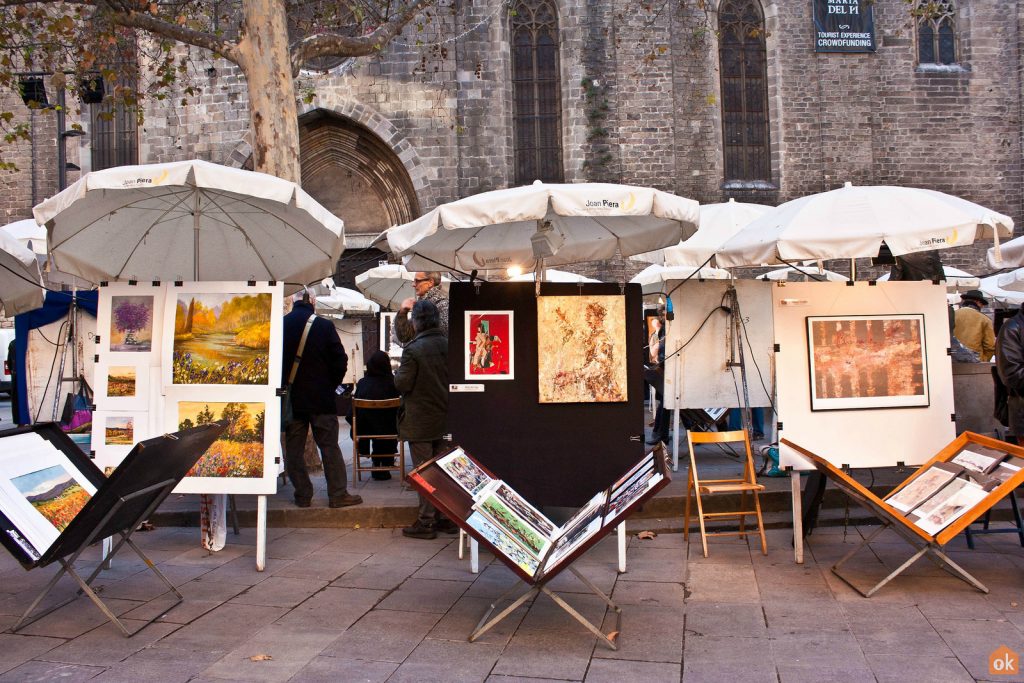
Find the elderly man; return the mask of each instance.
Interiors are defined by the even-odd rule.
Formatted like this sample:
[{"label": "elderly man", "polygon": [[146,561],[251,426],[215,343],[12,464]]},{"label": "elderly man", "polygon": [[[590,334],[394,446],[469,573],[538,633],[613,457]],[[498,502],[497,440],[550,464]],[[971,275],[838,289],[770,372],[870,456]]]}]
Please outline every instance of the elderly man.
[{"label": "elderly man", "polygon": [[441,274],[437,272],[415,272],[414,277],[415,298],[409,298],[403,301],[400,309],[396,316],[393,328],[396,342],[403,347],[411,341],[416,334],[409,319],[409,314],[416,301],[431,301],[437,309],[439,317],[439,327],[443,336],[448,337],[448,316],[449,302],[447,296],[441,286]]},{"label": "elderly man", "polygon": [[981,308],[987,305],[987,301],[980,290],[971,290],[961,294],[962,305],[955,313],[955,317],[953,334],[963,346],[977,353],[981,362],[990,362],[995,352],[995,338],[993,322],[988,316],[981,312]]},{"label": "elderly man", "polygon": [[[438,309],[430,300],[416,301],[412,309],[412,323],[416,334],[404,348],[400,366],[395,374],[395,385],[403,397],[398,419],[399,437],[410,442],[410,451],[414,465],[418,466],[444,452],[448,401],[447,340],[439,327]],[[435,538],[438,530],[450,532],[458,529],[451,521],[442,518],[433,505],[420,494],[417,520],[415,524],[402,530],[403,536],[427,540]]]}]

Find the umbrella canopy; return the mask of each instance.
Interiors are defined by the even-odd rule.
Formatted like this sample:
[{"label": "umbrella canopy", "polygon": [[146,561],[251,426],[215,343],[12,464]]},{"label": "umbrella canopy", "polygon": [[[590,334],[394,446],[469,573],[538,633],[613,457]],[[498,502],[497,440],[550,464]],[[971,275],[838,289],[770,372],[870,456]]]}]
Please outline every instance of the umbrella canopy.
[{"label": "umbrella canopy", "polygon": [[339,317],[349,314],[372,314],[380,312],[380,305],[372,301],[356,290],[345,288],[332,288],[327,296],[317,296],[315,300],[315,313],[330,317]]},{"label": "umbrella canopy", "polygon": [[0,227],[0,231],[5,232],[16,239],[20,243],[27,248],[31,249],[35,254],[45,256],[47,252],[46,237],[47,237],[46,228],[40,225],[33,219],[23,219]]},{"label": "umbrella canopy", "polygon": [[709,267],[697,268],[690,266],[669,266],[651,265],[632,278],[629,282],[639,284],[642,288],[642,293],[646,295],[665,292],[665,282],[691,279],[730,279],[730,274],[727,270]]},{"label": "umbrella canopy", "polygon": [[[959,269],[943,265],[943,269],[948,293],[962,292],[974,289],[979,289],[981,280],[977,277]],[[886,273],[875,280],[879,282],[884,282],[890,280],[890,274]]]},{"label": "umbrella canopy", "polygon": [[[597,283],[601,281],[574,273],[555,269],[545,269],[544,273],[541,278],[543,282],[570,283]],[[509,278],[509,281],[516,282],[531,282],[535,281],[535,273],[525,273]]]},{"label": "umbrella canopy", "polygon": [[957,197],[932,190],[891,186],[856,186],[848,183],[842,188],[797,199],[781,205],[747,225],[723,245],[715,257],[719,267],[768,265],[810,259],[819,260],[876,256],[883,240],[894,255],[971,244],[976,238],[1012,236],[1013,222],[1009,217]]},{"label": "umbrella canopy", "polygon": [[4,231],[0,231],[0,301],[7,316],[11,316],[39,308],[43,305],[43,292],[40,273],[36,255],[30,250]]},{"label": "umbrella canopy", "polygon": [[993,268],[1004,268],[1024,266],[1024,237],[1018,237],[1000,245],[998,256],[996,247],[988,248],[987,255],[988,265]]},{"label": "umbrella canopy", "polygon": [[[415,297],[416,293],[413,282],[415,275],[415,271],[409,271],[404,266],[395,264],[378,265],[363,273],[356,276],[355,281],[356,286],[364,296],[378,303],[382,307],[389,310],[396,310],[405,299]],[[442,276],[441,287],[447,292],[451,281],[447,276]]]},{"label": "umbrella canopy", "polygon": [[810,266],[801,268],[789,267],[777,269],[764,274],[757,278],[762,279],[776,281],[790,281],[794,280],[798,281],[819,279],[834,282],[845,282],[849,280],[847,277],[826,269],[820,269],[815,266]]},{"label": "umbrella canopy", "polygon": [[120,167],[89,173],[60,193],[33,208],[36,220],[47,227],[51,256],[56,269],[94,281],[133,279],[219,281],[253,279],[308,283],[331,273],[344,244],[342,222],[293,183],[273,176],[194,160],[161,164]]},{"label": "umbrella canopy", "polygon": [[665,266],[689,266],[698,267],[707,264],[720,246],[750,222],[770,211],[774,207],[758,204],[737,202],[731,197],[727,203],[705,204],[700,206],[700,226],[694,235],[680,244],[662,249],[633,256],[632,259]]},{"label": "umbrella canopy", "polygon": [[[981,279],[979,288],[990,302],[997,302],[1009,306],[1016,306],[1024,304],[1024,291],[1016,291],[1004,288],[999,283],[1001,278],[1012,276],[1014,281],[1024,280],[1024,268],[1010,273],[995,275]],[[959,296],[957,293],[957,301],[950,303],[959,303]]]},{"label": "umbrella canopy", "polygon": [[531,271],[542,258],[545,265],[556,266],[584,261],[609,259],[619,255],[626,257],[675,244],[695,232],[699,218],[698,202],[653,189],[603,183],[551,184],[536,182],[532,185],[482,193],[437,207],[417,220],[388,229],[387,237],[391,250],[400,256],[409,270],[457,269],[467,272],[473,270],[502,269],[515,265]]}]

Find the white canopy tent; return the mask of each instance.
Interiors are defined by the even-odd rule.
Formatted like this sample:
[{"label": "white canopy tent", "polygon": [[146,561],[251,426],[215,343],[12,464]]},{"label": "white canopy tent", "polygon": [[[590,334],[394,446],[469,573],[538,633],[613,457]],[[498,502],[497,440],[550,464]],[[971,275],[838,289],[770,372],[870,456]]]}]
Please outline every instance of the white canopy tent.
[{"label": "white canopy tent", "polygon": [[688,266],[671,266],[651,265],[632,278],[629,282],[640,284],[644,295],[656,294],[666,292],[666,283],[670,281],[679,281],[691,279],[699,280],[704,279],[729,279],[731,276],[729,272],[723,269],[707,267],[699,268]]},{"label": "white canopy tent", "polygon": [[[397,310],[405,299],[412,297],[416,294],[413,282],[416,272],[407,270],[403,265],[393,264],[385,264],[374,267],[355,277],[355,285],[364,296],[378,303],[382,307],[388,310]],[[441,287],[447,291],[451,281],[447,276],[442,275]]]},{"label": "white canopy tent", "polygon": [[412,222],[389,229],[386,234],[391,250],[402,258],[408,270],[459,270],[464,272],[503,269],[516,265],[524,270],[633,255],[676,244],[696,231],[700,206],[694,201],[650,188],[598,183],[546,184],[538,182],[528,186],[486,192],[439,206]]},{"label": "white canopy tent", "polygon": [[972,244],[977,238],[1002,238],[1012,236],[1013,222],[1009,217],[963,199],[932,190],[891,186],[855,186],[847,182],[843,188],[799,198],[783,204],[748,224],[722,246],[715,257],[719,267],[753,266],[789,263],[804,260],[851,259],[876,256],[884,240],[894,255]]},{"label": "white canopy tent", "polygon": [[[961,292],[979,288],[981,281],[978,277],[959,269],[947,266],[943,266],[947,292],[952,293]],[[891,275],[887,273],[876,279],[876,281],[881,282],[889,281]]]}]

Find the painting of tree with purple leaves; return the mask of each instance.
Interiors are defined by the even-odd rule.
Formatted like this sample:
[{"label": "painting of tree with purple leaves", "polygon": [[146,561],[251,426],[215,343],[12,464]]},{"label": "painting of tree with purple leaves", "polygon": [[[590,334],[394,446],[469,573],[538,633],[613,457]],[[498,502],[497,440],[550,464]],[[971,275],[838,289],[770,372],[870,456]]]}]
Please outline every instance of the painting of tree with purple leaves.
[{"label": "painting of tree with purple leaves", "polygon": [[154,300],[152,296],[112,296],[111,304],[110,350],[120,352],[148,352],[152,350],[152,325]]}]

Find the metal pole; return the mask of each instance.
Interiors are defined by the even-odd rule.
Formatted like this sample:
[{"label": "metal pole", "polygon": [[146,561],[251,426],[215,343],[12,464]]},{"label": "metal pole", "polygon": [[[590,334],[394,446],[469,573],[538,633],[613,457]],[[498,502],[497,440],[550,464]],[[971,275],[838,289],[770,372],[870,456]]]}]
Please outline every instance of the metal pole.
[{"label": "metal pole", "polygon": [[65,189],[67,186],[66,159],[66,144],[65,129],[66,125],[65,116],[65,91],[63,87],[57,87],[57,100],[58,104],[56,114],[57,140],[58,191]]},{"label": "metal pole", "polygon": [[194,239],[194,252],[193,275],[193,280],[199,282],[198,270],[199,248],[200,218],[200,199],[198,187],[194,187],[194,197],[193,219]]}]

